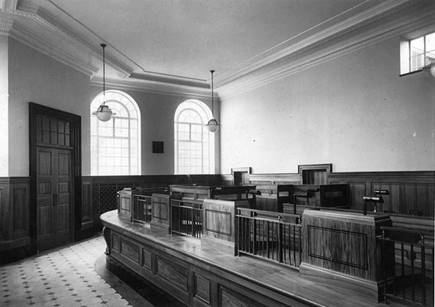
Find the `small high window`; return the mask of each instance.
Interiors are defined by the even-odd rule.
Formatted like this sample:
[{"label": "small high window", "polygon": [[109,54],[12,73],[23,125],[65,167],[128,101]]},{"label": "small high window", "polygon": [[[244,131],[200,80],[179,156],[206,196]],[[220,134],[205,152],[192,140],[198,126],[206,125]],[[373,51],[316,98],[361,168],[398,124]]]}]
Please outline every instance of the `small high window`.
[{"label": "small high window", "polygon": [[101,93],[92,101],[90,109],[91,135],[91,175],[141,175],[140,156],[140,113],[137,104],[132,97],[121,91],[109,90],[105,94],[106,103],[112,110],[115,113],[109,121],[105,122],[98,120],[96,116],[92,114],[103,101],[103,94]]},{"label": "small high window", "polygon": [[401,42],[400,49],[400,55],[401,59],[400,72],[401,75],[421,70],[425,67],[435,62],[435,33],[432,33],[422,36],[409,40],[405,40]]}]

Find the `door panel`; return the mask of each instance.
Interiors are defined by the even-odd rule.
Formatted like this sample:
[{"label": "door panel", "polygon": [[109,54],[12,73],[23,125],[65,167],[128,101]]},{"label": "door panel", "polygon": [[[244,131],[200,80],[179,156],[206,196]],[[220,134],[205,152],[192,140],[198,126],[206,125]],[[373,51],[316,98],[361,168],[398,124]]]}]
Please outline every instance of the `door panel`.
[{"label": "door panel", "polygon": [[37,223],[38,227],[37,232],[37,241],[38,249],[42,250],[50,248],[70,242],[72,238],[72,226],[71,222],[72,212],[72,191],[73,179],[71,171],[71,151],[67,149],[62,149],[37,146],[38,165],[37,182]]}]

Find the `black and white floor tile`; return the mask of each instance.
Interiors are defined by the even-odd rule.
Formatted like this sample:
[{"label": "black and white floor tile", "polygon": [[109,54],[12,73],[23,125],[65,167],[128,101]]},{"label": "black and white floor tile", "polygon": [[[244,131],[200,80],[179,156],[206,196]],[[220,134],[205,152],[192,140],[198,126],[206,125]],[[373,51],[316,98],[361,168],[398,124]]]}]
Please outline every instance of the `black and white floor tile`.
[{"label": "black and white floor tile", "polygon": [[[54,250],[17,262],[0,267],[0,306],[4,307],[43,306],[133,306],[124,298],[96,272],[95,266],[97,259],[104,256],[105,243],[102,237],[97,237],[85,241]],[[130,296],[134,298],[135,305],[151,306],[144,298],[141,302],[141,297],[129,289]],[[128,289],[121,280],[116,280],[119,286]],[[110,271],[104,273],[110,276]],[[117,279],[112,276],[112,281]]]}]

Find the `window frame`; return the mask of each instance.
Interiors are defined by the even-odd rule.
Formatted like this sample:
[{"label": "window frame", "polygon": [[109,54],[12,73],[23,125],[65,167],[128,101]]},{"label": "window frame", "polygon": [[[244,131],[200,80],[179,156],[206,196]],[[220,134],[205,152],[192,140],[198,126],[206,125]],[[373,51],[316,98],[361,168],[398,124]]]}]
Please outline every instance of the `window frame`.
[{"label": "window frame", "polygon": [[[399,76],[404,76],[420,72],[426,69],[428,65],[426,62],[427,52],[434,52],[434,50],[427,50],[427,36],[431,35],[435,35],[435,32],[429,32],[423,35],[420,35],[410,39],[402,39],[400,43],[400,72]],[[422,38],[423,40],[423,53],[422,51],[423,59],[423,66],[420,68],[412,70],[412,55],[411,48],[412,42]],[[406,55],[402,54],[406,52]],[[407,67],[403,67],[404,64]]]},{"label": "window frame", "polygon": [[[201,101],[193,99],[189,99],[180,103],[175,111],[174,120],[174,174],[215,174],[215,141],[214,134],[208,131],[205,126],[208,121],[213,117],[210,109],[206,104]],[[201,156],[200,160],[201,166],[201,172],[191,172],[193,171],[185,172],[180,169],[180,143],[188,143],[201,144]],[[201,120],[201,123],[178,120],[184,111],[193,111],[198,115]],[[180,131],[179,126],[180,124],[184,125],[188,125],[189,133],[189,139],[180,139]],[[201,126],[200,135],[201,135],[200,140],[192,139],[192,126]],[[208,151],[207,161],[205,155],[205,151]],[[207,135],[207,140],[203,137]]]},{"label": "window frame", "polygon": [[[141,117],[140,110],[135,100],[129,95],[124,92],[116,90],[108,90],[105,92],[106,104],[119,104],[119,109],[123,108],[128,117],[114,114],[110,120],[112,122],[110,135],[101,135],[101,131],[103,123],[99,121],[93,113],[103,101],[104,97],[103,92],[99,93],[92,101],[90,107],[90,136],[91,166],[91,175],[96,176],[112,176],[141,175]],[[102,172],[100,168],[102,155],[101,139],[112,140],[127,140],[127,153],[123,156],[121,147],[120,159],[128,159],[127,172],[119,171],[121,167],[117,165],[109,172]],[[120,128],[116,124],[122,120],[127,120],[127,128]],[[136,135],[132,135],[132,121],[136,121]],[[127,136],[123,136],[116,128],[121,129],[127,129]],[[133,153],[133,141],[136,143],[136,152]],[[135,163],[135,169],[132,168]],[[132,157],[134,153],[136,156]]]}]

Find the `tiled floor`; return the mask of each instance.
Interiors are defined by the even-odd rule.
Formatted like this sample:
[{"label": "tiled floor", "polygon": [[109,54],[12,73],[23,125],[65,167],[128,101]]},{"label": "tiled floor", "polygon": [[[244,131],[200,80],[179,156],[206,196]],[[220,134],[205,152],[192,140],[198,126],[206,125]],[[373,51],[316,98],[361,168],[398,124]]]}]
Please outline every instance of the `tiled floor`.
[{"label": "tiled floor", "polygon": [[[0,267],[0,307],[12,306],[16,307],[31,306],[115,306],[119,307],[136,305],[147,306],[153,306],[108,271],[103,269],[104,278],[100,277],[102,265],[98,274],[96,268],[97,259],[104,260],[105,243],[102,237],[97,237],[92,239],[40,254],[27,259]],[[120,292],[129,299],[130,303],[119,294]],[[124,289],[118,292],[114,289]]]}]

